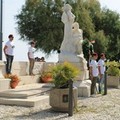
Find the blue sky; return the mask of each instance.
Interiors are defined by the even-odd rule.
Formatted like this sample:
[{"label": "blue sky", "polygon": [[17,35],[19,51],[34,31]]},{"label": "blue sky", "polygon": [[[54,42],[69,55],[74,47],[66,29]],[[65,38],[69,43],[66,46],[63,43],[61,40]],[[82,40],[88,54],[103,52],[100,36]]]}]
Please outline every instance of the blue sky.
[{"label": "blue sky", "polygon": [[[3,39],[4,43],[3,41],[3,47],[5,43],[8,39],[8,35],[12,33],[14,35],[15,43],[15,57],[14,61],[25,61],[29,60],[27,59],[27,55],[28,47],[29,47],[27,42],[22,42],[24,41],[19,40],[20,37],[16,30],[17,24],[16,25],[15,15],[19,13],[23,4],[24,4],[25,0],[3,0]],[[120,13],[120,0],[99,0],[101,4],[102,7],[106,7],[112,10],[114,10]],[[35,56],[41,57],[43,56],[45,57],[47,62],[54,62],[58,61],[58,56],[57,54],[53,54],[49,57],[47,57],[42,53],[40,51],[36,53],[35,52]],[[3,55],[3,60],[5,60],[4,53]]]}]

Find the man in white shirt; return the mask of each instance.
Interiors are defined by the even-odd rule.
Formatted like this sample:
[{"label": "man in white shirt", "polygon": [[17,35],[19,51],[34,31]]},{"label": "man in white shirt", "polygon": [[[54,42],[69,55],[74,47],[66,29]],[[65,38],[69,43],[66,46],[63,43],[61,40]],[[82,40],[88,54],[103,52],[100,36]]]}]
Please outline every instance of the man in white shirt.
[{"label": "man in white shirt", "polygon": [[31,45],[28,50],[28,54],[29,64],[29,75],[34,75],[33,72],[33,71],[35,60],[34,54],[35,50],[35,42],[30,42],[30,46]]},{"label": "man in white shirt", "polygon": [[104,81],[105,75],[104,77],[105,69],[105,61],[104,63],[105,59],[105,54],[103,53],[101,53],[100,58],[98,62],[98,66],[100,79],[100,91],[103,92],[104,90]]},{"label": "man in white shirt", "polygon": [[91,95],[96,94],[96,84],[99,78],[98,77],[99,73],[98,69],[98,65],[97,61],[96,61],[98,57],[97,53],[93,53],[92,55],[92,59],[90,63],[90,78],[92,83],[91,86]]},{"label": "man in white shirt", "polygon": [[6,66],[6,72],[7,74],[11,74],[12,63],[14,58],[14,50],[15,46],[13,41],[14,37],[11,33],[8,37],[9,39],[6,43],[3,50],[4,50],[4,52],[6,59],[6,63],[7,61]]}]

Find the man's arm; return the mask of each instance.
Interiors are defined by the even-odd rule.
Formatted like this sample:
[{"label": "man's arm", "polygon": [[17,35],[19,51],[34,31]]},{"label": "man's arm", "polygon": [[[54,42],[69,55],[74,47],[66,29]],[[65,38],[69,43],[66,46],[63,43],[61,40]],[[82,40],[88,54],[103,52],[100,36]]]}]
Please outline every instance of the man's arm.
[{"label": "man's arm", "polygon": [[90,66],[89,72],[90,76],[89,74],[91,81],[93,79],[92,68],[92,66]]},{"label": "man's arm", "polygon": [[3,49],[3,50],[6,57],[6,49],[8,48],[6,44]]},{"label": "man's arm", "polygon": [[100,79],[102,77],[101,70],[101,64],[99,60],[98,64],[98,68]]},{"label": "man's arm", "polygon": [[101,66],[98,66],[99,74],[101,74]]},{"label": "man's arm", "polygon": [[28,58],[30,61],[30,52],[28,52]]}]

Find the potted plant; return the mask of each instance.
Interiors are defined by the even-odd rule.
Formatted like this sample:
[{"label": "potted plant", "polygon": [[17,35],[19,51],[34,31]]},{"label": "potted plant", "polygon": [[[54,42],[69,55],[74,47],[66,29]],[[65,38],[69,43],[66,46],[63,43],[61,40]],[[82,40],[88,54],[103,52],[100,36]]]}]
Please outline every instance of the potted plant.
[{"label": "potted plant", "polygon": [[40,77],[41,82],[43,83],[47,83],[52,82],[52,76],[51,72],[42,72],[41,76]]},{"label": "potted plant", "polygon": [[20,80],[20,78],[16,75],[8,74],[4,76],[6,77],[4,78],[8,78],[11,79],[10,83],[10,87],[13,89],[15,89],[18,84]]},{"label": "potted plant", "polygon": [[[51,68],[52,77],[53,79],[53,83],[55,87],[50,91],[50,104],[54,110],[59,111],[68,111],[68,101],[69,95],[68,82],[70,79],[74,79],[79,73],[79,71],[75,66],[70,63],[66,62],[62,63],[60,63],[55,66]],[[77,103],[77,99],[78,95],[77,88],[74,87],[73,89],[74,103],[74,107],[75,107]]]},{"label": "potted plant", "polygon": [[119,66],[120,68],[120,63],[115,61],[110,61],[106,63],[107,68],[108,66],[107,73],[108,74],[107,85],[109,87],[114,87],[118,88],[120,84],[120,71]]}]

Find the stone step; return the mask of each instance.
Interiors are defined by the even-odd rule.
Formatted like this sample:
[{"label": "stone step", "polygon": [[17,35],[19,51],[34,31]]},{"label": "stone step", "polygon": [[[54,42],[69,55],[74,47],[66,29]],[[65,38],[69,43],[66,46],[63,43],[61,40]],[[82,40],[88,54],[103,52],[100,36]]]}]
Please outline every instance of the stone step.
[{"label": "stone step", "polygon": [[19,85],[23,85],[35,83],[40,83],[40,75],[31,76],[27,75],[25,76],[18,76],[20,77],[20,81],[18,85],[19,87]]},{"label": "stone step", "polygon": [[0,91],[4,91],[10,89],[10,79],[8,79],[0,78]]},{"label": "stone step", "polygon": [[8,98],[10,99],[6,98],[0,98],[0,104],[5,105],[13,105],[22,106],[35,107],[48,103],[49,105],[49,96],[47,95],[43,95],[41,96],[34,97],[32,98],[22,99]]},{"label": "stone step", "polygon": [[[25,106],[34,107],[41,105],[45,103],[49,103],[49,94],[48,94],[50,89],[54,86],[53,85],[49,83],[41,83],[37,84],[39,83],[33,83],[35,84],[30,84],[21,86],[17,86],[16,89],[10,89],[5,91],[1,91],[0,94],[0,104],[9,105]],[[47,92],[44,91],[49,91]],[[46,94],[43,94],[44,93]]]},{"label": "stone step", "polygon": [[52,85],[53,84],[44,84],[40,83],[38,84],[37,82],[36,84],[32,84],[20,86],[17,86],[16,89],[11,89],[4,91],[0,92],[0,97],[11,98],[15,98],[24,99],[34,97],[42,94],[46,91],[49,91],[51,89]]}]

